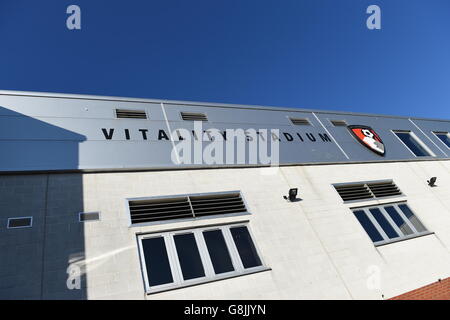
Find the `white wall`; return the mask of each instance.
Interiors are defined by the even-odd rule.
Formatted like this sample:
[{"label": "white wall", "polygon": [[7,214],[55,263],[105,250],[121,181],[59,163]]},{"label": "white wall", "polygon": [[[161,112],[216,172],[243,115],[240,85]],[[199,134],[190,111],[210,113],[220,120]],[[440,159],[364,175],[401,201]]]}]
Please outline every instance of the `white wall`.
[{"label": "white wall", "polygon": [[[87,263],[87,297],[91,299],[123,298],[128,299],[377,299],[388,298],[450,276],[450,161],[425,161],[417,162],[282,167],[274,174],[270,168],[192,170],[184,171],[83,174],[84,211],[101,211],[101,221],[84,223],[85,255]],[[136,233],[170,230],[174,228],[199,226],[247,219],[257,245],[264,261],[272,270],[250,275],[149,295],[145,295],[137,248]],[[376,248],[350,210],[350,206],[343,203],[331,184],[392,178],[405,195],[398,199],[405,200],[426,227],[434,234],[382,246]],[[185,222],[175,222],[153,226],[130,228],[125,205],[125,198],[224,191],[241,190],[252,215]],[[368,278],[377,267],[381,271],[380,289],[368,289]],[[290,203],[281,198],[292,187],[299,187],[300,202]],[[438,176],[437,187],[431,189],[425,181],[432,176]],[[380,203],[384,201],[371,201],[366,204]]]}]

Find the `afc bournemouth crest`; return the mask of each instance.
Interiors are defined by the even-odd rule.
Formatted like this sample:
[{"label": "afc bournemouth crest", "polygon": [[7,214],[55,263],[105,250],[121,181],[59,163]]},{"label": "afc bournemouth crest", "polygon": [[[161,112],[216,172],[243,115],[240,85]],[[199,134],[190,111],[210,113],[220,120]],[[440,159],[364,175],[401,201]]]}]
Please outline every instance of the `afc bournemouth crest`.
[{"label": "afc bournemouth crest", "polygon": [[372,151],[384,157],[385,152],[385,148],[383,143],[381,139],[375,131],[371,128],[367,126],[357,125],[349,125],[348,128],[355,138],[363,145]]}]

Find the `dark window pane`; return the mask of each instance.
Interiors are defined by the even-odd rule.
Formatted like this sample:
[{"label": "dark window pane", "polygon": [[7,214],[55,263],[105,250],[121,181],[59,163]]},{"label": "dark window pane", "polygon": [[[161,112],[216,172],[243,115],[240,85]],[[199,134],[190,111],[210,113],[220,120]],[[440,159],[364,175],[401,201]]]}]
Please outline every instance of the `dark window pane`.
[{"label": "dark window pane", "polygon": [[234,271],[233,264],[221,230],[215,230],[211,231],[207,231],[203,232],[204,237],[207,247],[213,266],[215,273],[218,274],[227,272]]},{"label": "dark window pane", "polygon": [[247,227],[244,226],[240,227],[231,228],[230,230],[238,251],[243,264],[244,268],[249,268],[258,266],[262,265],[261,261],[256,251],[256,249],[249,233]]},{"label": "dark window pane", "polygon": [[200,255],[198,249],[194,234],[192,233],[176,235],[175,234],[174,239],[181,268],[184,280],[187,280],[206,276],[205,275],[204,270]]},{"label": "dark window pane", "polygon": [[354,211],[354,213],[356,217],[369,236],[373,242],[377,242],[383,240],[382,236],[381,235],[366,215],[366,213],[362,210],[356,210],[358,211]]},{"label": "dark window pane", "polygon": [[386,206],[388,207],[384,207],[384,208],[392,219],[403,233],[405,234],[403,235],[408,235],[413,234],[413,232],[411,228],[409,226],[399,214],[396,209],[392,206]]},{"label": "dark window pane", "polygon": [[450,148],[450,138],[448,134],[449,133],[436,133],[436,136],[441,140]]},{"label": "dark window pane", "polygon": [[374,209],[369,209],[373,216],[386,234],[390,239],[394,238],[399,237],[399,236],[383,215],[381,211],[377,208],[372,208]]},{"label": "dark window pane", "polygon": [[142,240],[143,251],[144,255],[147,272],[148,281],[150,286],[154,286],[173,282],[173,278],[171,272],[170,266],[165,244],[163,237],[158,237],[156,238],[151,238]]},{"label": "dark window pane", "polygon": [[399,207],[410,221],[415,228],[418,232],[422,232],[427,231],[426,229],[414,214],[406,204],[400,204]]},{"label": "dark window pane", "polygon": [[395,133],[408,147],[416,156],[430,156],[430,155],[416,140],[409,132],[395,132]]}]

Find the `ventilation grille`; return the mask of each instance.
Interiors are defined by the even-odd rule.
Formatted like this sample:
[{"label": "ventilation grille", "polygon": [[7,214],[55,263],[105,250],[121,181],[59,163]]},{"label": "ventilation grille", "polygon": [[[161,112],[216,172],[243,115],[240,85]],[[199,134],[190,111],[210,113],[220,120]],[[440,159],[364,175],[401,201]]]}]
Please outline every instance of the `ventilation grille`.
[{"label": "ventilation grille", "polygon": [[129,201],[129,205],[132,224],[169,220],[177,219],[190,218],[205,216],[226,214],[243,212],[247,211],[243,201],[239,193],[229,193],[225,194],[219,194],[200,196],[191,196],[175,198],[169,198],[141,200],[133,200]]},{"label": "ventilation grille", "polygon": [[147,119],[147,115],[145,111],[143,110],[136,110],[120,109],[116,109],[116,117],[118,118],[122,118],[141,119]]},{"label": "ventilation grille", "polygon": [[32,217],[21,217],[19,218],[9,218],[7,228],[22,228],[31,227],[32,225]]},{"label": "ventilation grille", "polygon": [[390,182],[372,183],[368,184],[369,189],[370,189],[376,198],[390,196],[400,195],[402,194],[398,187],[391,181]]},{"label": "ventilation grille", "polygon": [[181,116],[183,120],[190,121],[208,121],[208,120],[205,114],[201,113],[197,113],[181,112]]},{"label": "ventilation grille", "polygon": [[330,122],[331,122],[333,126],[337,127],[342,126],[347,126],[347,125],[346,121],[342,120],[330,120]]},{"label": "ventilation grille", "polygon": [[402,195],[402,193],[398,187],[391,181],[387,181],[385,182],[368,183],[354,184],[350,184],[334,186],[336,190],[344,201],[367,200],[392,196]]},{"label": "ventilation grille", "polygon": [[92,221],[96,221],[100,220],[100,213],[98,212],[82,212],[80,213],[79,214],[79,221],[81,222]]},{"label": "ventilation grille", "polygon": [[308,119],[304,118],[290,118],[291,122],[295,125],[311,125]]},{"label": "ventilation grille", "polygon": [[344,201],[349,201],[356,200],[369,199],[373,198],[373,196],[366,184],[361,184],[357,185],[353,185],[335,186],[335,188],[341,197]]},{"label": "ventilation grille", "polygon": [[218,195],[208,196],[200,196],[190,197],[192,206],[195,216],[200,216],[220,214],[236,213],[241,212],[245,212],[246,210],[245,206],[241,197],[239,193],[235,194]]},{"label": "ventilation grille", "polygon": [[192,217],[192,212],[188,198],[184,197],[185,198],[167,199],[144,200],[130,201],[129,203],[131,218],[131,222],[133,223],[153,222],[154,221],[187,218]]}]

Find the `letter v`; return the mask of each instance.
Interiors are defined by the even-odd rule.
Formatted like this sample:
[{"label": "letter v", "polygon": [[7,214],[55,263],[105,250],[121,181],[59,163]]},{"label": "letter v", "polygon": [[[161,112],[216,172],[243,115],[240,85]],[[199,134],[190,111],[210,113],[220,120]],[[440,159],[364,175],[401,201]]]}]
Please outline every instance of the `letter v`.
[{"label": "letter v", "polygon": [[102,128],[102,131],[104,135],[107,140],[111,140],[113,136],[114,130],[115,129],[109,129],[109,134],[105,128]]}]

